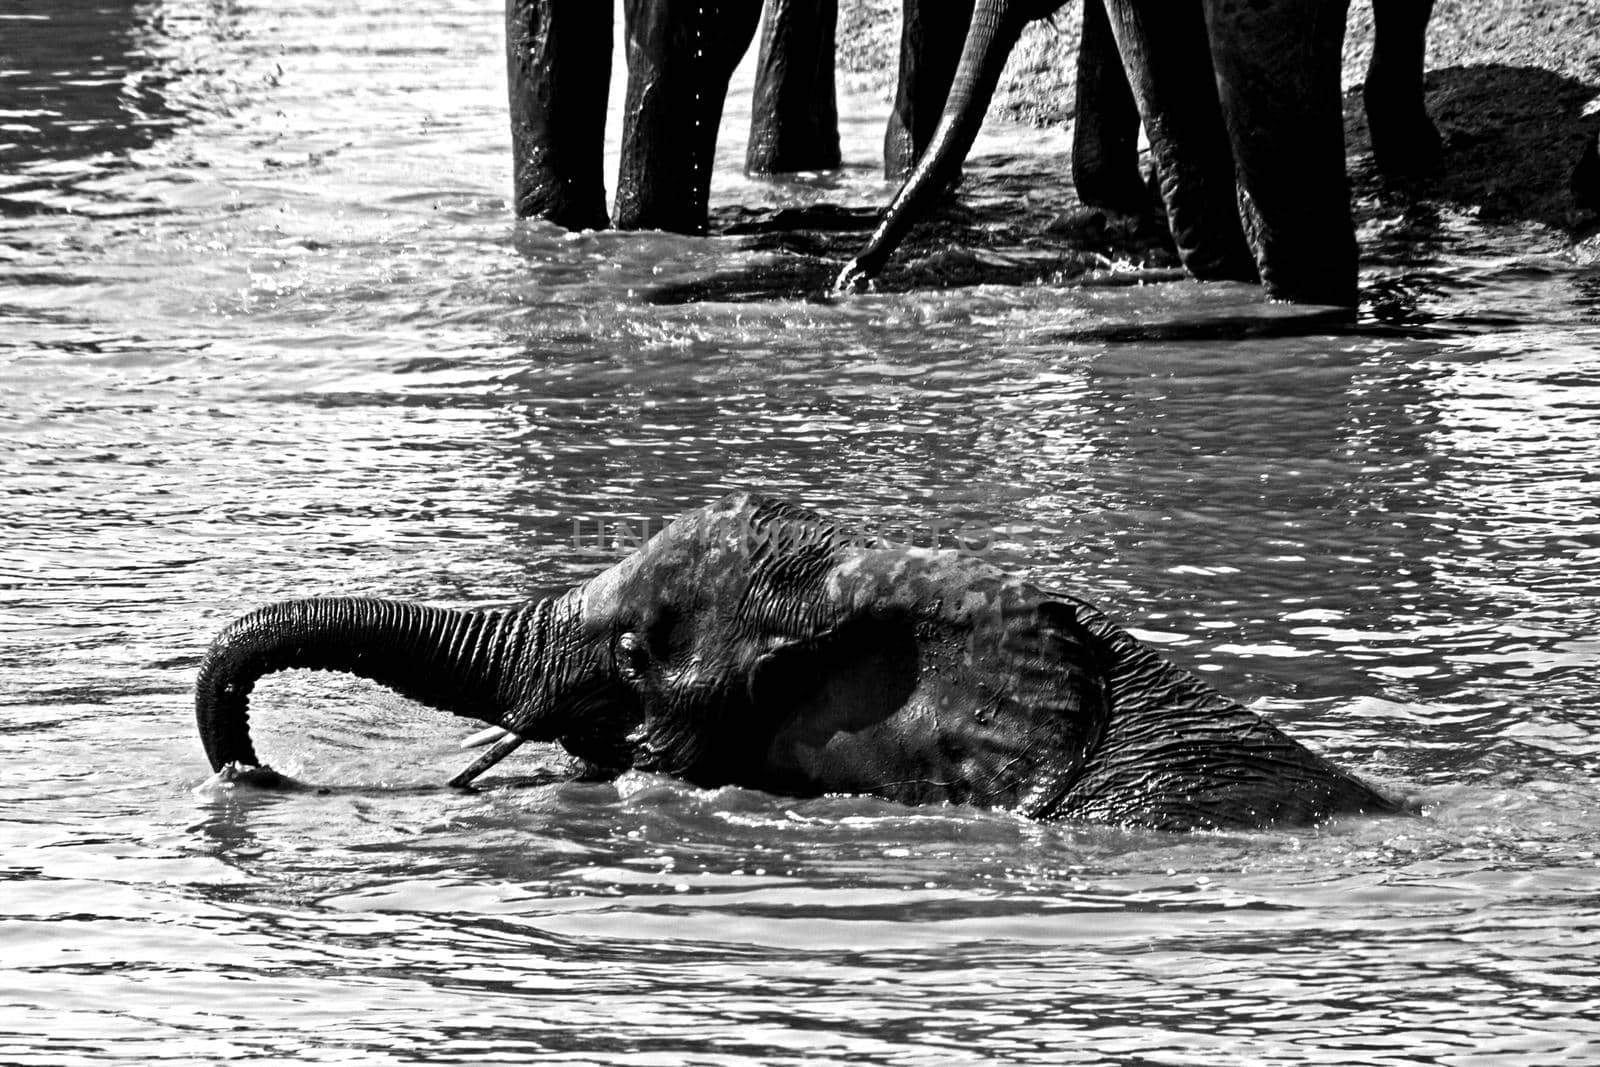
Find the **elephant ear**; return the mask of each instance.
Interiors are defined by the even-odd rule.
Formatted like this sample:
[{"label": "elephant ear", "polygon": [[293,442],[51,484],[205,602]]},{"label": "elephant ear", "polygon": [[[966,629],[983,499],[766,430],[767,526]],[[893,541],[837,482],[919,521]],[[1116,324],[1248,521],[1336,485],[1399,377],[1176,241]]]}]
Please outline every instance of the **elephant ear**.
[{"label": "elephant ear", "polygon": [[1105,729],[1108,700],[1103,645],[1083,626],[1070,605],[1043,598],[1023,583],[993,579],[982,567],[952,558],[928,560],[922,573],[907,573],[894,553],[875,553],[861,569],[893,582],[869,588],[877,607],[861,610],[809,647],[789,646],[773,657],[772,706],[786,710],[785,720],[767,747],[768,774],[789,791],[871,793],[912,804],[946,802],[1015,809],[1032,816],[1051,815],[1064,801]]},{"label": "elephant ear", "polygon": [[948,800],[1042,811],[1059,802],[1102,729],[1106,704],[1104,645],[1082,625],[1073,606],[1047,598],[982,561],[945,552],[872,548],[802,509],[780,506],[752,524],[752,578],[740,622],[764,647],[749,674],[750,714],[763,726],[759,753],[746,750],[766,785],[800,793],[824,791],[871,792],[910,802]]},{"label": "elephant ear", "polygon": [[737,614],[737,626],[757,647],[746,676],[752,730],[749,743],[764,750],[776,731],[787,727],[819,743],[838,730],[854,730],[885,719],[903,705],[916,686],[919,663],[914,614],[870,596],[863,598],[840,578],[840,571],[869,552],[866,539],[805,508],[781,501],[752,497],[746,527],[749,576]]},{"label": "elephant ear", "polygon": [[791,742],[820,746],[838,731],[852,732],[882,722],[903,707],[917,687],[921,660],[915,628],[909,619],[891,617],[852,617],[831,629],[801,641],[791,641],[759,656],[748,677],[750,705],[768,723],[769,737],[786,732]]}]

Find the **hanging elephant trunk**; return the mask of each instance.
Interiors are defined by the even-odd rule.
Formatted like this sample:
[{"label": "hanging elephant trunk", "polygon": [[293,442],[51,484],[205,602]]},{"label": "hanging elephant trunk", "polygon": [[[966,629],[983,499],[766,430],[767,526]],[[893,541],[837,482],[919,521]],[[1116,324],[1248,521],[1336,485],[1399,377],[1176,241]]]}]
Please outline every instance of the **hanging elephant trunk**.
[{"label": "hanging elephant trunk", "polygon": [[375,681],[429,706],[497,725],[515,717],[520,728],[533,725],[527,674],[514,669],[517,663],[538,662],[551,629],[552,600],[515,610],[460,611],[371,598],[330,598],[288,601],[263,608],[237,620],[219,635],[205,656],[196,684],[196,713],[202,743],[214,771],[233,763],[246,767],[260,766],[248,729],[248,698],[257,680],[268,673],[295,668],[342,671]]},{"label": "hanging elephant trunk", "polygon": [[1029,21],[1043,17],[1060,6],[1059,0],[978,0],[946,104],[929,146],[892,201],[881,222],[859,254],[844,267],[835,282],[835,291],[857,291],[878,274],[915,222],[926,214],[933,201],[956,182],[961,166],[977,136],[1007,60]]}]

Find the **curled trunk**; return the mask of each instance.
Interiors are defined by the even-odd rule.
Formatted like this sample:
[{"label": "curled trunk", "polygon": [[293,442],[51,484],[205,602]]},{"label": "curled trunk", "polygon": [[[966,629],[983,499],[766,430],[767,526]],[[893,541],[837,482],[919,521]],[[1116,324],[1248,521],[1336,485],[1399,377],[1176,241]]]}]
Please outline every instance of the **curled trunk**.
[{"label": "curled trunk", "polygon": [[517,666],[535,661],[551,604],[547,600],[527,609],[462,611],[370,598],[328,598],[288,601],[264,607],[235,621],[217,637],[203,660],[196,685],[196,714],[201,739],[214,771],[228,764],[260,765],[249,734],[248,699],[257,680],[267,674],[292,668],[339,671],[370,679],[429,706],[497,725],[528,701],[529,672]]}]

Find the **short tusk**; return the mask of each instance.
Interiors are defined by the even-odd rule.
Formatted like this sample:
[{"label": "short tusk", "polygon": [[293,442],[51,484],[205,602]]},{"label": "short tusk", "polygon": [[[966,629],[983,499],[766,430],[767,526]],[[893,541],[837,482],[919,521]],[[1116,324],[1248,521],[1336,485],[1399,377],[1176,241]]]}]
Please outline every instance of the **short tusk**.
[{"label": "short tusk", "polygon": [[480,775],[499,762],[522,744],[524,739],[517,735],[508,731],[503,731],[504,735],[489,749],[464,770],[448,780],[447,784],[454,788],[465,788]]},{"label": "short tusk", "polygon": [[486,728],[463,739],[458,744],[459,749],[469,749],[482,746],[498,739],[510,732],[496,726]]}]

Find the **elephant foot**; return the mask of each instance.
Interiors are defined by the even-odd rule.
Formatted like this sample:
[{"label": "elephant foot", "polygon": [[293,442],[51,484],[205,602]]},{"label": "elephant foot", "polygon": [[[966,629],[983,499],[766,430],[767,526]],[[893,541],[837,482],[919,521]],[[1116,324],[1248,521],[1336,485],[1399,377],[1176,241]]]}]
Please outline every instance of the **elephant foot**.
[{"label": "elephant foot", "polygon": [[587,230],[603,230],[609,228],[610,220],[602,202],[593,197],[573,198],[549,195],[539,191],[518,191],[515,200],[514,211],[518,218],[539,218],[572,232]]},{"label": "elephant foot", "polygon": [[1588,138],[1571,175],[1570,184],[1576,205],[1581,209],[1600,211],[1600,133],[1594,133]]},{"label": "elephant foot", "polygon": [[876,272],[863,263],[860,256],[851,260],[841,269],[834,282],[831,291],[835,294],[861,293],[868,290]]},{"label": "elephant foot", "polygon": [[1127,213],[1097,207],[1079,206],[1054,217],[1045,227],[1045,233],[1065,240],[1076,248],[1105,255],[1112,258],[1123,258],[1141,262],[1148,266],[1173,262],[1176,252],[1164,215],[1150,210],[1139,213]]},{"label": "elephant foot", "polygon": [[1184,269],[1198,281],[1233,281],[1249,283],[1264,281],[1258,269],[1258,261],[1247,238],[1237,211],[1226,211],[1206,204],[1203,197],[1195,197],[1196,203],[1184,207],[1169,200],[1169,221],[1175,249]]},{"label": "elephant foot", "polygon": [[825,131],[817,131],[807,138],[791,137],[783,141],[752,138],[747,151],[745,171],[748,175],[757,176],[836,170],[842,162],[836,133],[830,140]]},{"label": "elephant foot", "polygon": [[1408,99],[1391,88],[1368,80],[1363,92],[1375,164],[1379,172],[1387,178],[1401,180],[1425,178],[1439,173],[1443,160],[1443,139],[1421,103],[1420,93],[1415,94],[1415,104],[1400,106],[1394,101]]},{"label": "elephant foot", "polygon": [[616,229],[627,231],[655,231],[693,236],[705,236],[709,228],[709,215],[703,199],[697,204],[693,193],[685,193],[673,202],[661,204],[656,197],[642,203],[640,198],[619,194],[613,222]]},{"label": "elephant foot", "polygon": [[[1149,212],[1152,195],[1139,171],[1138,112],[1131,114],[1131,127],[1107,130],[1104,116],[1084,116],[1081,108],[1075,124],[1071,154],[1072,179],[1080,202],[1087,206],[1103,208],[1123,214],[1139,214]],[[1153,195],[1159,200],[1159,190]]]},{"label": "elephant foot", "polygon": [[1109,223],[1106,209],[1084,205],[1055,217],[1045,227],[1046,233],[1065,238],[1075,245],[1090,248],[1099,248],[1108,243]]},{"label": "elephant foot", "polygon": [[242,784],[264,789],[292,789],[297,783],[269,767],[251,765],[234,761],[226,764],[192,791],[198,795],[205,795],[220,789],[232,789]]},{"label": "elephant foot", "polygon": [[[1261,272],[1261,281],[1270,299],[1283,302],[1345,308],[1353,314],[1358,304],[1354,251],[1353,246],[1348,257],[1330,255],[1327,262],[1316,265],[1325,269],[1293,270],[1277,269],[1267,266]],[[1349,262],[1349,269],[1342,269],[1340,261],[1347,258]]]},{"label": "elephant foot", "polygon": [[1075,157],[1073,169],[1074,182],[1080,202],[1087,207],[1099,208],[1125,215],[1149,215],[1151,208],[1150,192],[1135,163],[1132,167],[1100,167],[1089,164],[1080,166]]}]

